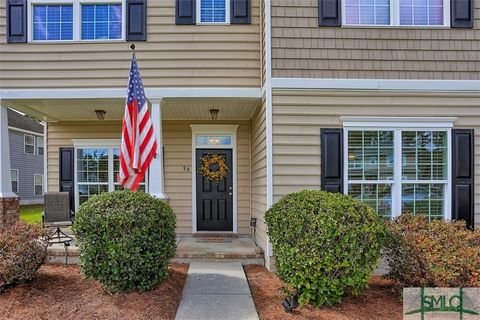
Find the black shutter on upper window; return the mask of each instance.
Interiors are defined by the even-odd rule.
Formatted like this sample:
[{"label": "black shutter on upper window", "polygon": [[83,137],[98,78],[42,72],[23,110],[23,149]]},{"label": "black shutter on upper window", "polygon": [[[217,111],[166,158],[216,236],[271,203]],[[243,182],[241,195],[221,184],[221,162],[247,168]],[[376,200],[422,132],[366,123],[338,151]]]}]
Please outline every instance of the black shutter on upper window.
[{"label": "black shutter on upper window", "polygon": [[459,220],[466,220],[467,226],[473,229],[474,225],[474,129],[453,129],[452,132],[452,219]]},{"label": "black shutter on upper window", "polygon": [[321,189],[326,191],[343,193],[343,128],[325,128],[321,130]]},{"label": "black shutter on upper window", "polygon": [[196,0],[176,0],[176,24],[179,25],[195,25],[196,23]]},{"label": "black shutter on upper window", "polygon": [[451,28],[473,28],[474,24],[474,0],[451,0]]},{"label": "black shutter on upper window", "polygon": [[70,209],[74,210],[75,206],[74,205],[74,148],[59,148],[59,192],[68,192],[70,201]]},{"label": "black shutter on upper window", "polygon": [[319,22],[319,26],[325,26],[336,27],[341,26],[341,0],[318,0],[318,8]]},{"label": "black shutter on upper window", "polygon": [[129,41],[147,41],[147,0],[126,0],[126,40]]},{"label": "black shutter on upper window", "polygon": [[230,6],[231,16],[230,23],[233,24],[250,24],[251,22],[251,0],[230,0]]},{"label": "black shutter on upper window", "polygon": [[6,3],[7,34],[7,43],[27,43],[27,0],[7,0]]}]

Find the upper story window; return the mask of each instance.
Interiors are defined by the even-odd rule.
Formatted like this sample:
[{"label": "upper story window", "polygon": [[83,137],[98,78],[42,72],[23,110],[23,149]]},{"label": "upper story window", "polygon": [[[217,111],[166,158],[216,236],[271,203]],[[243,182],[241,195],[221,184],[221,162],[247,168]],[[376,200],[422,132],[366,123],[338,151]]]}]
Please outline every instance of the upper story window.
[{"label": "upper story window", "polygon": [[43,137],[37,137],[37,154],[40,155],[44,155],[44,141]]},{"label": "upper story window", "polygon": [[197,21],[201,24],[214,24],[218,23],[222,24],[226,24],[230,23],[229,14],[230,7],[229,9],[230,0],[197,0]]},{"label": "upper story window", "polygon": [[32,135],[25,134],[24,137],[24,153],[29,154],[35,154],[35,137]]},{"label": "upper story window", "polygon": [[449,26],[449,0],[345,0],[344,5],[345,19],[346,25],[396,26]]},{"label": "upper story window", "polygon": [[30,9],[29,29],[32,31],[29,34],[29,40],[34,41],[71,41],[120,40],[125,39],[124,12],[124,4],[125,0],[82,0],[78,1],[68,0],[61,1],[51,0],[29,0]]},{"label": "upper story window", "polygon": [[81,36],[82,40],[116,39],[122,39],[122,4],[82,4],[82,34]]},{"label": "upper story window", "polygon": [[33,5],[33,40],[73,40],[73,5]]}]

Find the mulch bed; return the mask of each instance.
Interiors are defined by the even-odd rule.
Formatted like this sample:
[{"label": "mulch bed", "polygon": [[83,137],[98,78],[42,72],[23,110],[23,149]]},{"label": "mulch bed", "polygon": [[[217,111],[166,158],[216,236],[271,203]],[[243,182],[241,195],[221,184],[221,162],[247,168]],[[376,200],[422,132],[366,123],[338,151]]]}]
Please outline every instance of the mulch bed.
[{"label": "mulch bed", "polygon": [[47,319],[51,320],[58,319],[113,319],[117,320],[124,319],[174,319],[181,297],[188,269],[188,264],[170,264],[170,274],[168,280],[160,285],[154,290],[142,293],[110,294],[106,293],[96,281],[91,279],[85,280],[82,276],[78,266],[46,265],[41,268],[36,278],[30,282],[7,288],[5,292],[0,295],[0,319]]},{"label": "mulch bed", "polygon": [[244,267],[253,297],[260,319],[265,320],[290,319],[323,319],[327,320],[374,319],[391,320],[398,319],[402,319],[402,303],[397,294],[393,293],[391,282],[385,280],[378,276],[374,276],[370,283],[370,287],[359,297],[348,296],[343,300],[341,304],[321,309],[315,309],[309,306],[297,309],[291,313],[286,313],[281,304],[284,298],[284,296],[281,290],[283,283],[275,274],[268,271],[263,266],[253,265],[248,265]]}]

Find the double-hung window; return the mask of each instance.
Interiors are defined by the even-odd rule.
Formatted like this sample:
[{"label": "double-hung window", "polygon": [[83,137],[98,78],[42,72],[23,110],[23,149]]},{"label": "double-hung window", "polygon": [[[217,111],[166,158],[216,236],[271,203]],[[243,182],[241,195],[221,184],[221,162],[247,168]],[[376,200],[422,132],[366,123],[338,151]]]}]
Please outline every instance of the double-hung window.
[{"label": "double-hung window", "polygon": [[41,196],[43,193],[43,175],[41,174],[35,174],[34,177],[34,195],[37,196]]},{"label": "double-hung window", "polygon": [[230,23],[230,0],[197,0],[197,21],[201,24],[226,24]]},{"label": "double-hung window", "polygon": [[81,4],[82,30],[81,39],[84,40],[115,39],[122,39],[122,4]]},{"label": "double-hung window", "polygon": [[345,171],[346,193],[367,203],[382,216],[389,219],[405,212],[426,215],[430,220],[440,218],[450,219],[450,178],[450,162],[449,158],[450,142],[450,128],[432,128],[396,127],[374,128],[355,126],[345,128]]},{"label": "double-hung window", "polygon": [[450,0],[343,0],[343,7],[344,16],[343,20],[345,25],[387,26],[450,26]]},{"label": "double-hung window", "polygon": [[37,154],[40,155],[44,155],[44,141],[43,137],[38,137],[36,138],[37,148]]},{"label": "double-hung window", "polygon": [[35,154],[35,138],[33,135],[25,134],[24,137],[24,153],[29,154]]},{"label": "double-hung window", "polygon": [[54,0],[30,0],[29,14],[32,18],[29,21],[32,36],[31,41],[72,41],[120,40],[125,39],[125,0],[81,0],[77,1],[71,0],[58,1]]},{"label": "double-hung window", "polygon": [[[110,192],[123,189],[117,181],[117,175],[119,171],[119,147],[115,144],[96,146],[88,142],[77,146],[75,149],[76,195],[75,199],[77,207],[88,200],[92,196],[105,192]],[[139,185],[139,190],[146,191],[146,185],[145,180]]]},{"label": "double-hung window", "polygon": [[17,169],[11,169],[11,176],[12,192],[17,193],[18,193],[19,189],[19,170]]},{"label": "double-hung window", "polygon": [[33,13],[33,40],[73,40],[73,4],[34,4],[32,9]]}]

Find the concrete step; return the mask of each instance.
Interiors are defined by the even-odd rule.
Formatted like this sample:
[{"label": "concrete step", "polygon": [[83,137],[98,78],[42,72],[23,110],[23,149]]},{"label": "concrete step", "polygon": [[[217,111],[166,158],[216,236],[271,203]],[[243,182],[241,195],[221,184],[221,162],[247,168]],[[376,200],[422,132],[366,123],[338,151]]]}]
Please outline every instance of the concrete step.
[{"label": "concrete step", "polygon": [[[182,263],[201,262],[239,262],[242,264],[255,264],[264,265],[264,256],[262,250],[256,246],[252,238],[245,237],[221,238],[220,237],[213,239],[209,238],[186,236],[180,236],[177,241],[177,248],[176,255],[173,261]],[[78,249],[74,243],[65,250],[64,244],[54,244],[48,248],[49,260],[52,263],[65,263],[65,253],[68,252],[68,264],[79,264],[79,254]]]}]

